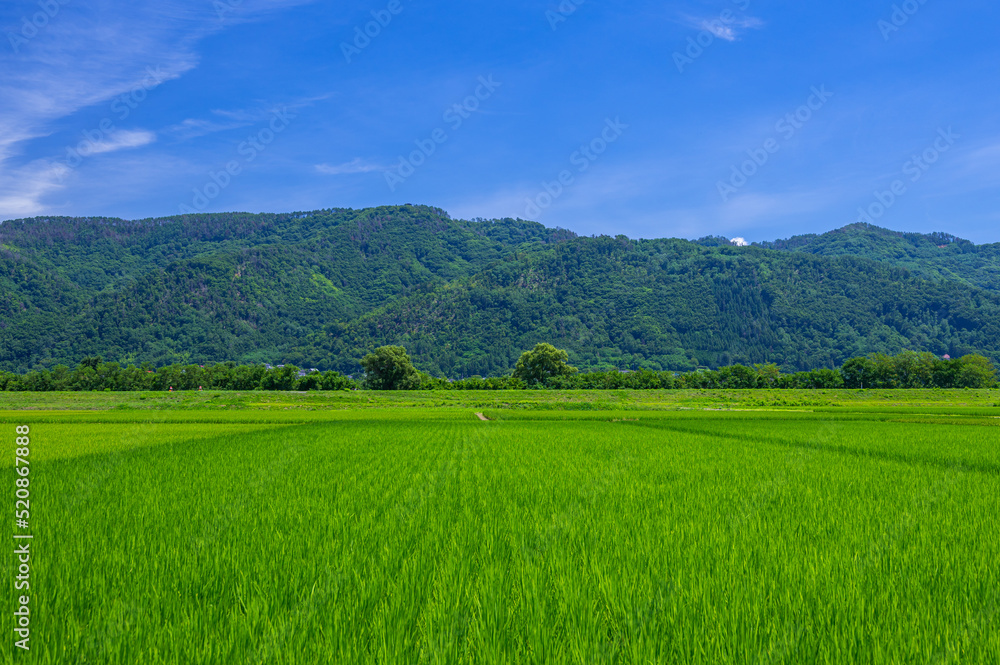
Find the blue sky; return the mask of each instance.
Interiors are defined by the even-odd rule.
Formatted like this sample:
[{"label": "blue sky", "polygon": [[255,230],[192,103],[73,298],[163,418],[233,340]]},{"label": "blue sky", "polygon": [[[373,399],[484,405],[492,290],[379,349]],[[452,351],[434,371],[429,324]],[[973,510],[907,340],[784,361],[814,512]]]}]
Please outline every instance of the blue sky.
[{"label": "blue sky", "polygon": [[457,217],[523,217],[586,234],[626,234],[632,237],[740,237],[755,241],[830,230],[863,218],[896,230],[948,231],[981,243],[1000,241],[1000,45],[995,38],[1000,6],[986,0],[826,3],[756,0],[664,2],[526,1],[495,3],[382,1],[338,3],[297,0],[5,1],[0,17],[0,220],[41,215],[160,217],[191,210],[275,212],[412,203],[438,205]]}]

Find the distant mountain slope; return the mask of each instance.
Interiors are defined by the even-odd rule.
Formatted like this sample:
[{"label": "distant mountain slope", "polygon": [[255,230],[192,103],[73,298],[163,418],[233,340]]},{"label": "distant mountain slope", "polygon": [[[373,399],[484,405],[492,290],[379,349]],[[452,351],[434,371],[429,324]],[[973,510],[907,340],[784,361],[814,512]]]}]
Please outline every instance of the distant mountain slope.
[{"label": "distant mountain slope", "polygon": [[187,359],[277,360],[295,339],[327,322],[351,319],[395,299],[427,290],[473,273],[509,254],[574,236],[570,232],[516,220],[493,222],[452,220],[439,209],[403,206],[356,211],[339,210],[283,215],[209,215],[134,222],[110,219],[52,219],[18,220],[0,225],[0,298],[10,313],[0,317],[0,367],[19,370],[47,360],[68,361],[96,352],[110,358],[131,357],[158,362]]},{"label": "distant mountain slope", "polygon": [[[678,370],[735,363],[777,362],[790,369],[837,366],[850,357],[880,351],[918,349],[955,355],[977,350],[1000,358],[1000,295],[963,284],[922,280],[903,269],[852,257],[828,258],[750,248],[707,249],[684,241],[631,241],[607,238],[579,238],[517,260],[508,260],[449,288],[403,299],[326,333],[326,345],[318,334],[298,349],[302,356],[330,365],[383,343],[400,343],[411,349],[423,366],[448,375],[493,374],[510,367],[521,351],[542,340],[573,350],[572,360],[585,367],[646,367]],[[320,358],[309,353],[324,346],[330,353]]]},{"label": "distant mountain slope", "polygon": [[735,248],[722,243],[582,237],[522,220],[452,220],[439,208],[397,206],[360,210],[330,210],[279,215],[217,214],[145,220],[42,218],[0,224],[0,369],[14,370],[76,362],[90,354],[113,360],[162,363],[234,360],[282,363],[357,373],[359,357],[377,345],[397,342],[409,347],[421,368],[450,377],[507,372],[524,349],[545,340],[571,350],[571,360],[580,367],[687,369],[733,363],[777,362],[789,370],[838,365],[851,356],[912,349],[955,354],[977,351],[1000,360],[1000,282],[997,278],[998,246],[978,246],[946,236],[922,236],[854,226],[820,236],[805,236],[762,246]]},{"label": "distant mountain slope", "polygon": [[857,256],[904,267],[928,279],[956,281],[989,289],[1000,291],[1000,243],[977,246],[969,241],[945,233],[925,234],[897,232],[861,223],[857,223],[820,235],[810,234],[773,242],[759,243],[760,247],[785,251],[794,251],[825,256]]},{"label": "distant mountain slope", "polygon": [[451,220],[443,210],[424,207],[402,206],[359,210],[341,209],[289,214],[213,214],[133,221],[107,218],[38,218],[0,223],[0,251],[12,252],[92,293],[177,262],[220,252],[236,252],[249,247],[288,246],[296,245],[320,252],[335,268],[347,270],[359,260],[382,259],[381,268],[396,273],[406,272],[406,265],[399,270],[391,262],[416,260],[421,266],[416,273],[430,272],[447,280],[481,267],[511,251],[535,243],[551,242],[574,236],[569,231],[548,229],[538,223],[509,220],[496,222]]}]

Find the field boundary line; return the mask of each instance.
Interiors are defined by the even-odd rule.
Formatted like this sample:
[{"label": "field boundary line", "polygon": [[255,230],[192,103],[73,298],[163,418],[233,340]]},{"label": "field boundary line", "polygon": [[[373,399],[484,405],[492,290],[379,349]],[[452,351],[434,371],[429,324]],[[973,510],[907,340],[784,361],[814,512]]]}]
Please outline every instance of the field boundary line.
[{"label": "field boundary line", "polygon": [[801,443],[778,437],[757,436],[753,437],[740,436],[724,432],[708,432],[646,421],[634,423],[638,426],[684,434],[721,438],[741,442],[753,440],[760,443],[789,448],[808,449],[843,455],[913,466],[935,467],[939,469],[995,476],[1000,475],[1000,466],[986,462],[977,462],[937,458],[918,458],[887,452],[854,448],[842,445],[818,443]]}]

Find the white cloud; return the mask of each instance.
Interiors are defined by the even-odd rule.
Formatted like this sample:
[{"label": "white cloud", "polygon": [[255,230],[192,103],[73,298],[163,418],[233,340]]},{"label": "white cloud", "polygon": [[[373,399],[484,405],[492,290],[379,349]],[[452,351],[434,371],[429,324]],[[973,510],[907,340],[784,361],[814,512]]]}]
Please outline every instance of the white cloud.
[{"label": "white cloud", "polygon": [[732,238],[730,242],[734,245],[738,247],[742,247],[749,246],[749,244],[745,238],[741,237]]},{"label": "white cloud", "polygon": [[[57,151],[49,158],[19,165],[29,141],[53,134],[55,123],[91,106],[110,103],[112,99],[142,87],[149,91],[149,69],[156,72],[154,87],[179,77],[198,66],[197,42],[208,35],[275,10],[315,1],[311,0],[247,0],[220,18],[212,3],[193,0],[161,0],[154,4],[141,2],[117,4],[113,8],[73,3],[62,5],[59,13],[27,43],[20,44],[16,53],[9,49],[0,50],[0,173],[0,219],[44,212],[43,196],[60,186],[65,150]],[[156,138],[153,133],[134,129],[99,139],[92,154],[106,153],[147,144]]]},{"label": "white cloud", "polygon": [[318,164],[314,167],[321,174],[334,176],[341,175],[367,173],[384,169],[379,165],[367,162],[359,158],[356,158],[350,162],[337,165],[323,164]]},{"label": "white cloud", "polygon": [[[41,214],[44,209],[39,201],[45,195],[60,188],[62,182],[70,170],[66,165],[39,160],[29,164],[0,178],[0,212],[6,218],[26,217]],[[10,182],[17,186],[2,186]]]},{"label": "white cloud", "polygon": [[1000,182],[1000,141],[994,140],[973,147],[968,151],[955,156],[955,167],[949,167],[950,172],[947,180],[948,190],[952,193],[958,191],[965,192],[996,188]]},{"label": "white cloud", "polygon": [[718,38],[731,42],[737,40],[737,32],[731,27],[723,24],[719,21],[706,21],[702,23],[701,28],[711,33]]},{"label": "white cloud", "polygon": [[138,130],[121,130],[110,133],[104,140],[87,143],[86,156],[112,152],[124,149],[136,148],[153,143],[156,139],[156,134],[150,131]]},{"label": "white cloud", "polygon": [[[279,108],[260,108],[252,109],[236,109],[232,110],[218,109],[212,109],[211,114],[223,120],[189,118],[164,130],[182,140],[192,139],[213,133],[231,130],[255,125],[270,118]],[[281,105],[280,110],[289,109],[293,111],[310,105],[317,101],[328,99],[335,93],[327,93],[322,95],[299,99],[289,103]]]},{"label": "white cloud", "polygon": [[706,31],[718,38],[725,41],[734,42],[738,40],[741,34],[750,29],[761,29],[765,23],[760,19],[754,17],[746,16],[724,20],[720,17],[710,18],[702,18],[686,17],[685,22],[691,27]]},{"label": "white cloud", "polygon": [[[245,127],[253,124],[255,120],[243,119],[234,119],[227,122],[218,122],[210,120],[189,118],[180,123],[167,128],[166,131],[176,136],[180,139],[185,140],[204,136],[212,133]],[[219,113],[214,110],[213,113]]]}]

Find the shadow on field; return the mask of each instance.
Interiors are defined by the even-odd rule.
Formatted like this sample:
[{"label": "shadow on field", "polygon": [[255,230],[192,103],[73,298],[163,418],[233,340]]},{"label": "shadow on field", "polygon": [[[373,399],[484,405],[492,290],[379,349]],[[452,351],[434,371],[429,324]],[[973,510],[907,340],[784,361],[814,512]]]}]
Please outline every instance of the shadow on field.
[{"label": "shadow on field", "polygon": [[744,432],[732,434],[685,427],[658,422],[629,422],[629,425],[693,435],[711,436],[740,442],[751,441],[799,449],[819,450],[862,458],[881,460],[913,465],[934,467],[953,471],[989,475],[1000,475],[1000,465],[984,462],[928,457],[916,457],[898,453],[860,449],[842,445],[822,443],[810,441],[798,441],[777,437],[750,435]]}]

